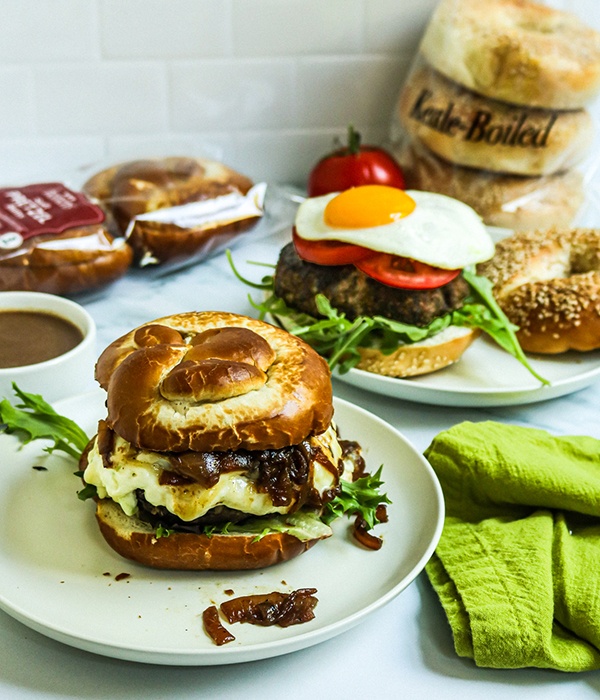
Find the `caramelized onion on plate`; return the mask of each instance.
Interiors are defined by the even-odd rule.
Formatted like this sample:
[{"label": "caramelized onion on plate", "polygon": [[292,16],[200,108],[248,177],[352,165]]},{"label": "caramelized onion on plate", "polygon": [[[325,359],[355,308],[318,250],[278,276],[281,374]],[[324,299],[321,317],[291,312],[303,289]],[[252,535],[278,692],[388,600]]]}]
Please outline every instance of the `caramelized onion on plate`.
[{"label": "caramelized onion on plate", "polygon": [[[315,618],[314,609],[319,601],[314,595],[318,590],[314,588],[296,589],[289,593],[274,591],[270,593],[236,597],[221,604],[220,611],[230,623],[248,623],[264,627],[276,625],[282,627],[305,623]],[[202,616],[205,631],[212,640],[219,646],[235,640],[234,636],[223,626],[219,618],[219,610],[213,605],[205,609]]]}]

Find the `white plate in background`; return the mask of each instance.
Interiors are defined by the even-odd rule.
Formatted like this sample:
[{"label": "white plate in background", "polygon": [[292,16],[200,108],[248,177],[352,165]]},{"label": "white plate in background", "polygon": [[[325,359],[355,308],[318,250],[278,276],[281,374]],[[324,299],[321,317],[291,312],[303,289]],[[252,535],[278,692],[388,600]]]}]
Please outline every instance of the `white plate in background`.
[{"label": "white plate in background", "polygon": [[337,379],[360,388],[392,397],[419,403],[449,406],[478,407],[506,406],[524,404],[547,400],[575,392],[592,384],[600,379],[600,351],[585,353],[570,352],[562,355],[528,356],[530,363],[539,374],[550,381],[550,386],[544,386],[515,359],[486,337],[479,337],[467,350],[458,362],[444,369],[425,375],[403,379],[392,378],[361,370],[353,369],[345,374],[333,373]]}]

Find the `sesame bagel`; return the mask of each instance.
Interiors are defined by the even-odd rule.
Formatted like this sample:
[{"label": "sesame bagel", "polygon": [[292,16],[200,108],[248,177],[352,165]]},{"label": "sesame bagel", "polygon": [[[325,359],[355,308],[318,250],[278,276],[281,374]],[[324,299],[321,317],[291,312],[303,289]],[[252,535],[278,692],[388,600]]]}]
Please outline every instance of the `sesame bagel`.
[{"label": "sesame bagel", "polygon": [[527,0],[442,0],[436,9],[424,35],[420,50],[432,66],[455,82],[488,97],[516,104],[559,109],[576,109],[588,104],[596,95],[600,86],[600,34],[587,26],[573,14]]},{"label": "sesame bagel", "polygon": [[588,351],[600,348],[600,230],[590,229],[555,229],[519,233],[498,242],[494,258],[478,266],[478,272],[492,281],[496,298],[509,319],[519,327],[518,337],[524,351],[548,354],[562,353],[569,350]]},{"label": "sesame bagel", "polygon": [[269,324],[243,316],[222,312],[190,312],[164,317],[133,330],[113,342],[101,355],[96,366],[96,379],[107,392],[108,424],[118,435],[134,445],[157,451],[259,450],[280,448],[298,443],[310,434],[323,432],[330,424],[333,414],[330,375],[325,361],[301,340]]}]

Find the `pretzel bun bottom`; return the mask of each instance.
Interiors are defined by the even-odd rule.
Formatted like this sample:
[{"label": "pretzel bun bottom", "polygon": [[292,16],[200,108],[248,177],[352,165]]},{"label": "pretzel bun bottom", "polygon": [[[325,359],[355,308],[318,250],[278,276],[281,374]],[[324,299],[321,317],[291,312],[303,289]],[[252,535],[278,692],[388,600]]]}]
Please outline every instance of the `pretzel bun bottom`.
[{"label": "pretzel bun bottom", "polygon": [[427,374],[444,368],[458,361],[477,336],[478,332],[473,329],[455,326],[451,326],[443,331],[424,341],[400,347],[392,353],[386,354],[375,348],[358,348],[361,358],[356,368],[362,370],[382,375],[399,378]]},{"label": "pretzel bun bottom", "polygon": [[264,568],[292,559],[311,548],[319,540],[301,541],[286,533],[270,533],[257,539],[256,534],[210,535],[176,532],[157,538],[156,532],[150,525],[135,517],[127,516],[117,503],[109,499],[101,499],[96,504],[96,518],[102,535],[110,547],[123,557],[152,568],[186,570],[246,570]]},{"label": "pretzel bun bottom", "polygon": [[494,294],[510,321],[519,327],[518,338],[523,349],[528,352],[544,354],[558,354],[572,350],[584,352],[600,349],[600,231],[591,229],[551,229],[545,231],[523,232],[502,240],[497,245],[495,256],[489,261],[478,266],[478,273],[488,277],[494,285]]}]

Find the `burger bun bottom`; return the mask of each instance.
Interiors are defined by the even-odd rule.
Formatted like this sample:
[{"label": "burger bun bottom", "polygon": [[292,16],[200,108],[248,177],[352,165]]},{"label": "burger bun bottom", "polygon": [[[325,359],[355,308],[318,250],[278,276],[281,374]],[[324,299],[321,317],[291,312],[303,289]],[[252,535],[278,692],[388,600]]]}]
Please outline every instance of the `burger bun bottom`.
[{"label": "burger bun bottom", "polygon": [[311,548],[318,540],[302,541],[286,533],[269,533],[258,539],[256,534],[207,535],[181,532],[172,532],[167,536],[158,537],[153,527],[134,516],[127,516],[119,505],[110,499],[100,499],[96,505],[96,518],[102,534],[109,545],[123,557],[153,568],[181,570],[245,570],[265,568],[293,558]]},{"label": "burger bun bottom", "polygon": [[422,341],[407,345],[400,346],[397,350],[387,354],[376,348],[359,348],[361,359],[355,368],[378,374],[399,378],[427,374],[451,365],[457,361],[480,333],[476,329],[454,326],[449,326],[441,332]]}]

